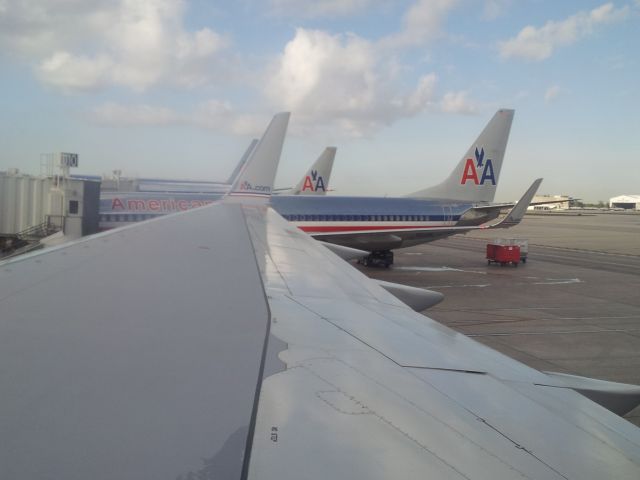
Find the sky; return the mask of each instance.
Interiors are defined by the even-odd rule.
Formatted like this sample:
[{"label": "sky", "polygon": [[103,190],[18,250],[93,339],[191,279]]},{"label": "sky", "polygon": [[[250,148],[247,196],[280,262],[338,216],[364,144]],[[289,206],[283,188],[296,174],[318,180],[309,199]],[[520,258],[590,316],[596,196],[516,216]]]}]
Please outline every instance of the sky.
[{"label": "sky", "polygon": [[498,108],[514,108],[516,113],[495,200],[517,200],[535,178],[545,177],[539,193],[571,195],[592,202],[623,194],[640,194],[640,0],[607,2],[584,0],[240,0],[236,2],[197,0],[0,0],[0,170],[16,167],[26,173],[39,174],[42,153],[66,151],[80,154],[79,173],[107,174],[117,169],[130,176],[210,180],[225,180],[253,137],[259,137],[275,112],[293,112],[276,183],[280,187],[293,185],[327,145],[338,146],[331,188],[340,195],[401,195],[436,184],[447,176]]}]

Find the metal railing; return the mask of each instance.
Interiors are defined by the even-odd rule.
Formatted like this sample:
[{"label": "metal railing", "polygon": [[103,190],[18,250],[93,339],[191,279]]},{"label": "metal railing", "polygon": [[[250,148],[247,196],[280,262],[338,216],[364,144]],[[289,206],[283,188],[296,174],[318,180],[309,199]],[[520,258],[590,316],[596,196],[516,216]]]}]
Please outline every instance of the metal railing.
[{"label": "metal railing", "polygon": [[61,230],[61,226],[56,224],[52,216],[48,216],[46,220],[40,224],[29,227],[15,234],[16,238],[27,241],[28,240],[35,240],[43,238],[48,236]]}]

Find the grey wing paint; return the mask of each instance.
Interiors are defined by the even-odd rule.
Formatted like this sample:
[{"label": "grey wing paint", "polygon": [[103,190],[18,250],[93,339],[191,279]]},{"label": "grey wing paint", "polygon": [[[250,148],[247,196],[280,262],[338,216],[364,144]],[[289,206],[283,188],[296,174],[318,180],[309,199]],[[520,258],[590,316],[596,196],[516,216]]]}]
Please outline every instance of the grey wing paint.
[{"label": "grey wing paint", "polygon": [[235,205],[217,205],[117,229],[63,247],[0,265],[0,478],[98,480],[151,478],[176,480],[207,469],[224,478],[241,478],[243,452],[247,443],[270,314],[241,210]]},{"label": "grey wing paint", "polygon": [[555,478],[638,478],[640,474],[640,430],[565,385],[581,382],[535,371],[417,313],[320,244],[286,222],[268,206],[264,194],[272,179],[288,116],[277,116],[254,152],[249,163],[232,194],[217,204],[120,229],[0,265],[0,442],[0,478],[128,479],[247,478]]},{"label": "grey wing paint", "polygon": [[640,429],[572,390],[558,386],[549,375],[529,368],[415,312],[273,212],[250,211],[245,212],[272,313],[271,335],[287,345],[278,355],[287,369],[263,379],[248,478],[569,478],[582,479],[621,478],[636,479],[640,474]]}]

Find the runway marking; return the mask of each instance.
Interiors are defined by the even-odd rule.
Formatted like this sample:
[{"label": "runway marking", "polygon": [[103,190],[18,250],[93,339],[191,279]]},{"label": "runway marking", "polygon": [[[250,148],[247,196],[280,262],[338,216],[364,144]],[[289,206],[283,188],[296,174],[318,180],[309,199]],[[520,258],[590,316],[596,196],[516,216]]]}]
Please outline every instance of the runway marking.
[{"label": "runway marking", "polygon": [[[634,265],[616,263],[612,262],[607,262],[585,258],[586,259],[576,259],[576,261],[581,261],[588,262],[593,264],[608,265],[615,266],[630,267],[634,267]],[[546,257],[566,259],[568,258],[565,256],[557,255],[543,254],[536,252],[533,255],[533,257]]]},{"label": "runway marking", "polygon": [[440,267],[431,267],[409,266],[401,266],[399,267],[393,267],[393,270],[414,271],[437,272],[453,272],[474,273],[484,275],[488,273],[484,271],[466,270],[449,267],[444,266]]},{"label": "runway marking", "polygon": [[393,270],[416,271],[439,272],[449,271],[453,271],[462,272],[463,270],[453,268],[444,266],[440,267],[428,267],[408,266],[403,267],[393,267]]},{"label": "runway marking", "polygon": [[602,333],[624,333],[639,332],[640,330],[636,329],[598,329],[594,330],[563,331],[539,332],[508,332],[473,334],[464,334],[470,337],[501,336],[516,336],[521,335],[525,336],[538,335],[548,335],[571,334],[579,334]]},{"label": "runway marking", "polygon": [[566,279],[553,279],[549,278],[542,282],[533,282],[534,285],[549,285],[570,284],[583,283],[583,281],[578,278]]},{"label": "runway marking", "polygon": [[[640,316],[636,315],[632,315],[630,316],[605,316],[583,317],[564,317],[542,318],[519,318],[511,320],[498,320],[482,322],[465,322],[463,321],[447,323],[447,326],[454,327],[470,327],[484,325],[505,325],[513,323],[536,322],[570,320],[582,320],[586,321],[593,320],[624,319],[640,319]],[[452,311],[469,312],[466,310],[448,310]],[[482,314],[486,314],[491,310],[484,310]]]},{"label": "runway marking", "polygon": [[483,288],[491,286],[491,284],[466,284],[462,285],[442,285],[430,286],[424,287],[429,289],[438,288],[463,288],[470,287]]}]

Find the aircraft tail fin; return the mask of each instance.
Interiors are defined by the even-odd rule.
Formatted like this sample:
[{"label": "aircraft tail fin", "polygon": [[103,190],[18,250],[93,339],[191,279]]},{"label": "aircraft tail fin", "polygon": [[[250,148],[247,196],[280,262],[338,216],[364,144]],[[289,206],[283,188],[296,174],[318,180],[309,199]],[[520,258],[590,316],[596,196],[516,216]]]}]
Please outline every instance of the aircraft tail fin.
[{"label": "aircraft tail fin", "polygon": [[253,150],[258,142],[258,139],[252,139],[250,144],[226,182],[227,184],[232,185],[242,170],[248,159]]},{"label": "aircraft tail fin", "polygon": [[230,196],[245,196],[269,198],[272,192],[275,177],[282,150],[290,115],[289,111],[275,115],[261,138],[249,156],[245,166],[233,184],[228,194]]},{"label": "aircraft tail fin", "polygon": [[439,184],[410,194],[409,197],[418,198],[435,198],[448,199],[472,202],[490,202],[494,199],[512,122],[515,110],[502,109],[498,110],[446,180]]},{"label": "aircraft tail fin", "polygon": [[326,147],[325,149],[295,187],[288,193],[292,195],[325,195],[328,188],[331,173],[337,149],[336,147]]}]

